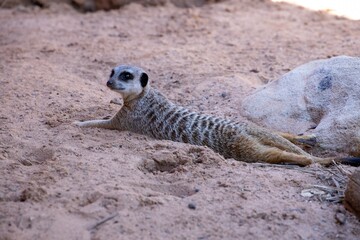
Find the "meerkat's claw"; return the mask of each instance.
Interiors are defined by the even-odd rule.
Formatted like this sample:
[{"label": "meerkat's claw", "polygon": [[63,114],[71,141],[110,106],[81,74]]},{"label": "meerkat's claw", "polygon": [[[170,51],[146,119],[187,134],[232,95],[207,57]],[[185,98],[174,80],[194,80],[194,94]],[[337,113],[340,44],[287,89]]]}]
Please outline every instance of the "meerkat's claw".
[{"label": "meerkat's claw", "polygon": [[80,127],[83,127],[84,123],[85,122],[79,121],[76,121],[72,122],[72,125]]},{"label": "meerkat's claw", "polygon": [[295,141],[306,147],[312,147],[316,146],[317,142],[317,139],[315,134],[310,134],[312,135],[300,135],[295,137]]},{"label": "meerkat's claw", "polygon": [[304,147],[308,147],[310,148],[316,146],[317,142],[317,139],[315,134],[307,135],[295,135],[288,133],[277,133],[281,136],[288,140],[294,144],[299,145]]}]

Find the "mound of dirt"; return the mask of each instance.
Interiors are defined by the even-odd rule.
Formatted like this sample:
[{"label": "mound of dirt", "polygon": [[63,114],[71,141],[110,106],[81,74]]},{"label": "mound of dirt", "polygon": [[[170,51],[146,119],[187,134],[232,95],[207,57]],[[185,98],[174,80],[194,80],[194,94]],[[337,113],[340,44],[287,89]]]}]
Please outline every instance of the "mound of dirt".
[{"label": "mound of dirt", "polygon": [[[147,70],[152,84],[171,100],[193,110],[241,121],[241,101],[254,90],[303,63],[336,55],[359,55],[358,38],[360,31],[357,22],[284,4],[275,4],[268,1],[239,1],[231,0],[194,8],[178,8],[171,4],[154,7],[145,7],[139,4],[130,4],[116,10],[83,14],[64,4],[51,4],[45,9],[20,7],[0,10],[0,238],[5,239],[330,239],[357,239],[360,234],[359,221],[339,203],[343,198],[345,177],[334,168],[324,170],[316,165],[304,168],[286,166],[280,167],[245,163],[223,158],[209,149],[153,139],[132,133],[98,129],[81,129],[72,125],[73,121],[101,118],[113,115],[120,107],[109,102],[120,96],[106,88],[106,82],[113,67],[120,64],[135,64]],[[347,172],[355,171],[353,167],[341,167]]]}]

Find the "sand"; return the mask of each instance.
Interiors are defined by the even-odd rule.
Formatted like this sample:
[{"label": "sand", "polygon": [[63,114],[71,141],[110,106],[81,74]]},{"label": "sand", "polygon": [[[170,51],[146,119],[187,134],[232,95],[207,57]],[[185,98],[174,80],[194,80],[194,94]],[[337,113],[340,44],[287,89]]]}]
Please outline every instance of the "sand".
[{"label": "sand", "polygon": [[[73,121],[101,118],[115,114],[120,106],[109,102],[120,96],[106,88],[106,84],[111,68],[119,64],[135,64],[149,71],[152,86],[162,91],[170,100],[194,110],[242,121],[240,102],[258,87],[277,78],[291,69],[308,61],[339,55],[359,56],[359,22],[282,3],[273,3],[266,1],[237,1],[233,0],[191,8],[178,8],[171,5],[152,7],[130,4],[118,10],[82,14],[66,5],[51,5],[49,9],[27,8],[0,9],[0,239],[271,239],[358,239],[360,232],[360,222],[339,203],[326,200],[328,194],[319,192],[311,197],[303,193],[315,185],[324,185],[336,188],[335,182],[321,176],[323,172],[336,172],[335,168],[326,169],[316,166],[296,168],[272,167],[226,159],[206,148],[158,140],[132,133],[98,129],[82,129],[72,125]],[[353,167],[344,167],[347,172],[355,171]]]}]

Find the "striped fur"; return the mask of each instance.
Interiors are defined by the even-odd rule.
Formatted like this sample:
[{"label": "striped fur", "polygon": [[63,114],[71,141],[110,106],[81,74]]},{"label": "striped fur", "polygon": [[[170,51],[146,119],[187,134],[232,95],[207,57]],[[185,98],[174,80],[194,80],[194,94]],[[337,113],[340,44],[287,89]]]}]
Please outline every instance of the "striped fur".
[{"label": "striped fur", "polygon": [[[233,158],[244,161],[252,162],[259,161],[259,157],[255,153],[257,149],[248,149],[248,143],[249,139],[262,145],[253,135],[263,135],[256,138],[263,138],[264,142],[268,141],[269,146],[273,145],[276,147],[272,142],[284,145],[280,148],[291,150],[289,151],[299,154],[309,155],[301,149],[280,136],[271,134],[266,130],[252,124],[243,122],[240,123],[229,120],[207,115],[196,113],[175,104],[168,100],[159,92],[152,88],[148,88],[137,100],[130,103],[126,103],[118,113],[111,120],[116,129],[121,130],[126,130],[150,136],[159,139],[163,139],[203,146],[207,146],[227,158]],[[242,147],[242,140],[244,143]]]},{"label": "striped fur", "polygon": [[[325,158],[320,158],[312,156],[304,151],[292,143],[301,142],[306,142],[310,138],[295,136],[290,134],[284,133],[277,134],[253,124],[245,122],[236,122],[229,120],[197,113],[176,105],[164,97],[161,93],[156,90],[151,88],[148,83],[148,75],[140,68],[134,66],[124,65],[120,65],[113,69],[107,85],[112,90],[121,94],[124,100],[124,105],[114,117],[108,120],[93,120],[81,122],[75,122],[76,125],[83,127],[95,127],[111,129],[126,130],[150,136],[159,139],[163,139],[203,146],[207,146],[227,158],[233,158],[237,160],[249,162],[286,163],[295,164],[304,166],[316,162],[325,165],[331,164],[334,160],[338,162],[344,161],[343,159]],[[360,164],[359,160],[347,158],[347,162],[351,162],[353,165]]]}]

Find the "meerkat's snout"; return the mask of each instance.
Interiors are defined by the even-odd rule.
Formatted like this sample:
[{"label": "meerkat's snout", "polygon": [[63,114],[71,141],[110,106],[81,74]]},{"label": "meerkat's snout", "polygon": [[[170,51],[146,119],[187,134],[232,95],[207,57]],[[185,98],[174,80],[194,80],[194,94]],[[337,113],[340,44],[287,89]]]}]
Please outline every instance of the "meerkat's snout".
[{"label": "meerkat's snout", "polygon": [[115,69],[113,69],[112,68],[111,73],[109,77],[109,79],[106,84],[107,86],[108,87],[113,90],[116,90],[116,79],[113,78],[115,74]]},{"label": "meerkat's snout", "polygon": [[113,85],[113,81],[110,79],[109,79],[106,84],[108,86],[106,87],[111,87]]},{"label": "meerkat's snout", "polygon": [[113,89],[115,84],[115,81],[113,79],[109,79],[106,84],[108,88],[109,87],[111,89]]}]

